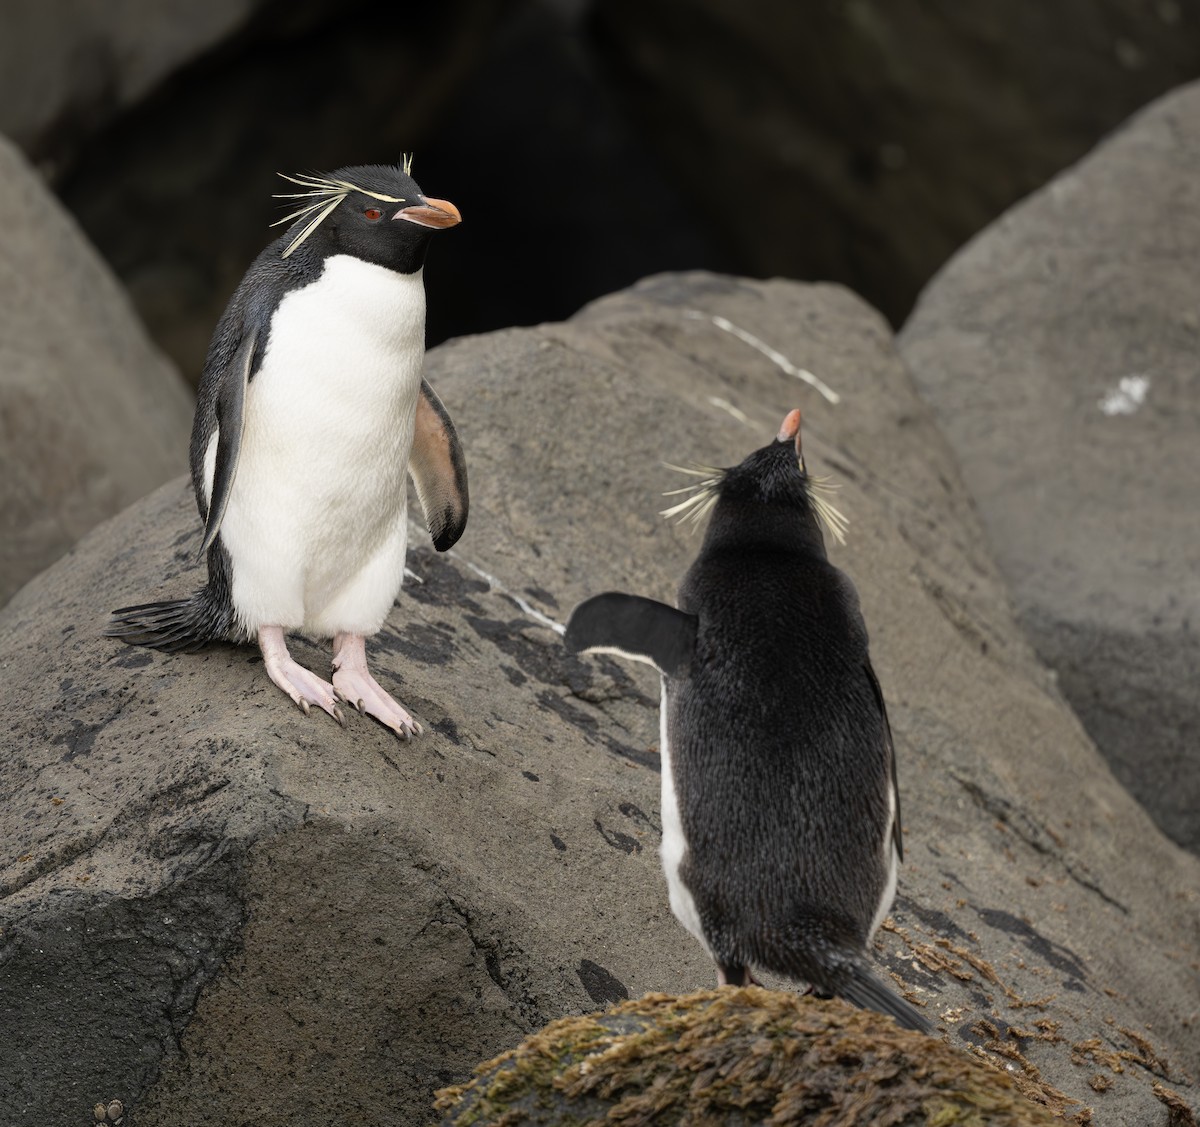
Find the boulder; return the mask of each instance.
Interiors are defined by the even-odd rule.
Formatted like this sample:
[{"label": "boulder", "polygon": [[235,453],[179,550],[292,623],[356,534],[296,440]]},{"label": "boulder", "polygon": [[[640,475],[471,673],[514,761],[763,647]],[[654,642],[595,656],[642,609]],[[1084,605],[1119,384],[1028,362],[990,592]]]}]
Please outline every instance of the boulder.
[{"label": "boulder", "polygon": [[192,398],[177,374],[149,342],[124,293],[74,223],[13,146],[0,137],[0,602],[68,549],[86,531],[185,468]]},{"label": "boulder", "polygon": [[1194,570],[1200,535],[1197,500],[1200,495],[1200,386],[1195,371],[1200,339],[1200,84],[1162,99],[1073,168],[1005,215],[959,253],[929,285],[900,339],[903,355],[954,448],[1001,569],[1011,586],[1021,623],[1115,773],[1174,841],[1200,852],[1200,590]]},{"label": "boulder", "polygon": [[[302,715],[267,681],[254,650],[222,646],[184,657],[125,648],[101,636],[109,607],[191,589],[200,528],[185,481],[172,482],[107,524],[17,595],[0,616],[0,694],[9,753],[0,760],[0,831],[11,846],[0,874],[0,1007],[22,1038],[0,1038],[0,1074],[14,1079],[8,1103],[30,1122],[74,1122],[100,1101],[120,1100],[136,1127],[187,1123],[199,1107],[212,1122],[430,1124],[432,1094],[551,1020],[652,991],[688,992],[715,981],[707,955],[671,918],[658,862],[657,683],[648,670],[567,655],[554,628],[583,596],[614,587],[669,599],[699,539],[656,515],[679,480],[663,461],[732,464],[774,435],[787,409],[806,410],[808,465],[839,480],[851,538],[832,555],[858,584],[898,748],[907,858],[896,908],[875,949],[883,966],[956,1045],[996,1060],[1035,1102],[1101,1123],[1160,1123],[1159,1083],[1194,1103],[1200,992],[1200,860],[1167,841],[1108,771],[1021,634],[950,453],[899,360],[886,322],[844,289],[694,274],[659,276],[590,306],[568,322],[451,341],[429,355],[430,377],[459,426],[471,474],[472,520],[460,545],[439,557],[414,534],[410,582],[371,651],[377,671],[427,727],[408,745],[357,713],[340,729],[324,714]],[[328,648],[297,641],[293,651],[310,669],[327,669]]]}]

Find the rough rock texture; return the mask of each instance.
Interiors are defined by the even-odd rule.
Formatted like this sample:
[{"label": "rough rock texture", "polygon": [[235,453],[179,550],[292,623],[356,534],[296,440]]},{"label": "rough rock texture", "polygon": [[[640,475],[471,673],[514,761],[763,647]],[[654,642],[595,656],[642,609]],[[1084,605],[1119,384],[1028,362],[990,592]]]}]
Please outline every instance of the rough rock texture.
[{"label": "rough rock texture", "polygon": [[899,1127],[1052,1127],[1061,1120],[1023,1095],[1007,1074],[936,1038],[899,1029],[891,1019],[841,1003],[756,988],[708,990],[685,996],[650,994],[600,1013],[559,1019],[498,1058],[480,1066],[469,1085],[440,1091],[437,1103],[447,1125],[478,1127],[504,1122],[504,1127],[553,1127],[566,1123],[602,1127],[604,1123],[713,1124],[722,1127],[785,1127],[813,1123],[886,1123]]},{"label": "rough rock texture", "polygon": [[1063,691],[1122,781],[1175,841],[1200,852],[1200,591],[1195,568],[1200,545],[1200,384],[1196,360],[1200,342],[1200,84],[1163,99],[1075,167],[1006,215],[955,257],[927,289],[900,342],[922,395],[932,404],[956,453],[1025,627],[1043,659],[1059,672]]},{"label": "rough rock texture", "polygon": [[607,63],[635,126],[661,150],[676,183],[732,252],[740,273],[838,280],[848,285],[899,324],[933,270],[1003,208],[1037,188],[1151,98],[1200,75],[1200,10],[1194,2],[1127,0],[1012,0],[1002,5],[943,0],[899,4],[885,0],[797,3],[790,0],[594,0],[595,53]]},{"label": "rough rock texture", "polygon": [[0,132],[8,135],[37,160],[54,166],[69,154],[83,137],[138,102],[154,86],[179,67],[236,30],[264,0],[212,0],[200,5],[187,0],[160,0],[150,5],[141,0],[108,0],[100,5],[88,0],[57,0],[51,5],[32,0],[10,0],[5,4],[0,42]]},{"label": "rough rock texture", "polygon": [[[178,1125],[200,1106],[211,1122],[428,1124],[432,1094],[551,1019],[652,990],[683,992],[713,983],[708,957],[671,918],[658,865],[657,686],[648,671],[567,656],[546,619],[562,621],[578,598],[612,586],[669,599],[699,540],[655,515],[678,480],[663,460],[733,464],[775,432],[788,408],[806,410],[808,463],[843,482],[839,503],[852,520],[849,544],[833,555],[858,583],[898,746],[907,835],[900,901],[877,954],[956,1043],[988,1052],[1048,1107],[1095,1106],[1097,1124],[1161,1123],[1160,1080],[1193,1103],[1200,1001],[1200,860],[1169,844],[1109,773],[1018,630],[949,452],[907,378],[884,320],[842,289],[696,275],[658,277],[586,309],[570,322],[452,342],[431,354],[431,377],[460,427],[472,476],[472,523],[452,556],[412,551],[413,581],[372,649],[377,667],[429,730],[409,745],[355,713],[343,731],[322,715],[303,716],[267,680],[253,650],[223,647],[178,658],[125,648],[99,637],[109,606],[191,588],[199,527],[184,481],[169,484],[96,532],[17,596],[0,617],[0,700],[7,753],[1,760],[3,880],[0,1011],[24,1037],[0,1039],[0,1074],[15,1077],[10,1103],[29,1123],[70,1122],[100,1099],[121,1098],[135,1127]],[[833,407],[794,374],[802,365],[842,396]],[[295,652],[310,668],[326,668],[328,649],[299,643]]]},{"label": "rough rock texture", "polygon": [[109,270],[19,153],[0,137],[0,602],[69,548],[83,533],[184,468],[191,415],[191,397],[177,374],[150,343]]}]

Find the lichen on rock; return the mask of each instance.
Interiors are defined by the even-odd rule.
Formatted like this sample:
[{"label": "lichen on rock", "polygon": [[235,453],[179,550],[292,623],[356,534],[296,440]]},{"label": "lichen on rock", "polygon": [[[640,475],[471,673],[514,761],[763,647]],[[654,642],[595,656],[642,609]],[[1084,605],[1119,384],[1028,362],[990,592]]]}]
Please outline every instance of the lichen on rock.
[{"label": "lichen on rock", "polygon": [[516,1127],[666,1124],[725,1127],[868,1123],[898,1127],[1028,1127],[1056,1122],[1055,1117],[1023,1096],[1007,1076],[941,1040],[901,1029],[889,1018],[841,1003],[763,989],[728,987],[681,996],[653,993],[602,1012],[559,1019],[527,1038],[518,1047],[480,1066],[469,1084],[440,1091],[435,1105],[447,1127]]}]

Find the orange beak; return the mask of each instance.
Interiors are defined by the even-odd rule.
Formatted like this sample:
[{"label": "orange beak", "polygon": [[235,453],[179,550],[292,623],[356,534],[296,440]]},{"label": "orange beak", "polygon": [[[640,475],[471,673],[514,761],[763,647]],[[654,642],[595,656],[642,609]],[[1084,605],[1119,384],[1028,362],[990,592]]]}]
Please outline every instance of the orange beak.
[{"label": "orange beak", "polygon": [[408,206],[398,211],[392,218],[405,220],[427,227],[439,229],[449,228],[458,224],[463,220],[457,207],[448,201],[425,196],[423,204]]}]

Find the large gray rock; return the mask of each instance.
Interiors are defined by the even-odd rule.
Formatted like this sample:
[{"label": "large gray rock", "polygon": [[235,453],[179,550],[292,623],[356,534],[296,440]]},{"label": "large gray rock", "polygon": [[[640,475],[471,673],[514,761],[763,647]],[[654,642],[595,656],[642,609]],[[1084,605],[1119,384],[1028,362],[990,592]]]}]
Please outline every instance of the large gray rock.
[{"label": "large gray rock", "polygon": [[67,550],[83,533],[184,468],[191,413],[191,393],[149,341],[110,272],[18,152],[0,136],[0,605],[22,584]]},{"label": "large gray rock", "polygon": [[[713,983],[708,957],[671,918],[658,865],[657,684],[646,671],[567,656],[552,628],[582,596],[613,586],[669,599],[699,539],[655,515],[678,480],[662,461],[731,464],[774,434],[787,408],[806,410],[809,465],[840,480],[851,540],[833,556],[858,582],[899,749],[908,857],[896,910],[877,953],[956,1043],[1000,1061],[1036,1099],[1052,1107],[1096,1106],[1096,1123],[1160,1123],[1159,1079],[1192,1098],[1200,988],[1190,967],[1200,956],[1200,861],[1167,842],[1111,776],[1016,627],[950,453],[908,380],[883,319],[841,289],[695,275],[658,277],[588,308],[570,322],[455,341],[430,355],[431,377],[460,426],[472,477],[472,524],[450,557],[420,546],[409,557],[416,575],[372,649],[376,666],[428,728],[410,745],[354,713],[343,731],[323,715],[303,716],[267,680],[253,650],[224,647],[177,658],[124,648],[99,636],[109,606],[194,586],[198,523],[185,482],[173,482],[105,526],[17,596],[0,617],[6,754],[0,761],[4,841],[0,1010],[23,1037],[0,1039],[0,1074],[14,1078],[8,1104],[29,1122],[74,1122],[99,1099],[122,1098],[136,1127],[191,1122],[198,1107],[211,1122],[428,1124],[432,1092],[554,1018],[649,990],[687,991]],[[794,373],[812,369],[842,398],[831,406]],[[328,649],[299,643],[299,659],[320,670]]]},{"label": "large gray rock", "polygon": [[1171,837],[1196,852],[1200,846],[1200,599],[1195,566],[1200,548],[1200,384],[1196,360],[1200,342],[1200,84],[1160,100],[1082,162],[1013,210],[963,250],[928,287],[901,337],[902,353],[955,449],[1001,568],[1011,584],[1022,623],[1045,661],[1059,672],[1063,691],[1122,781]]}]

